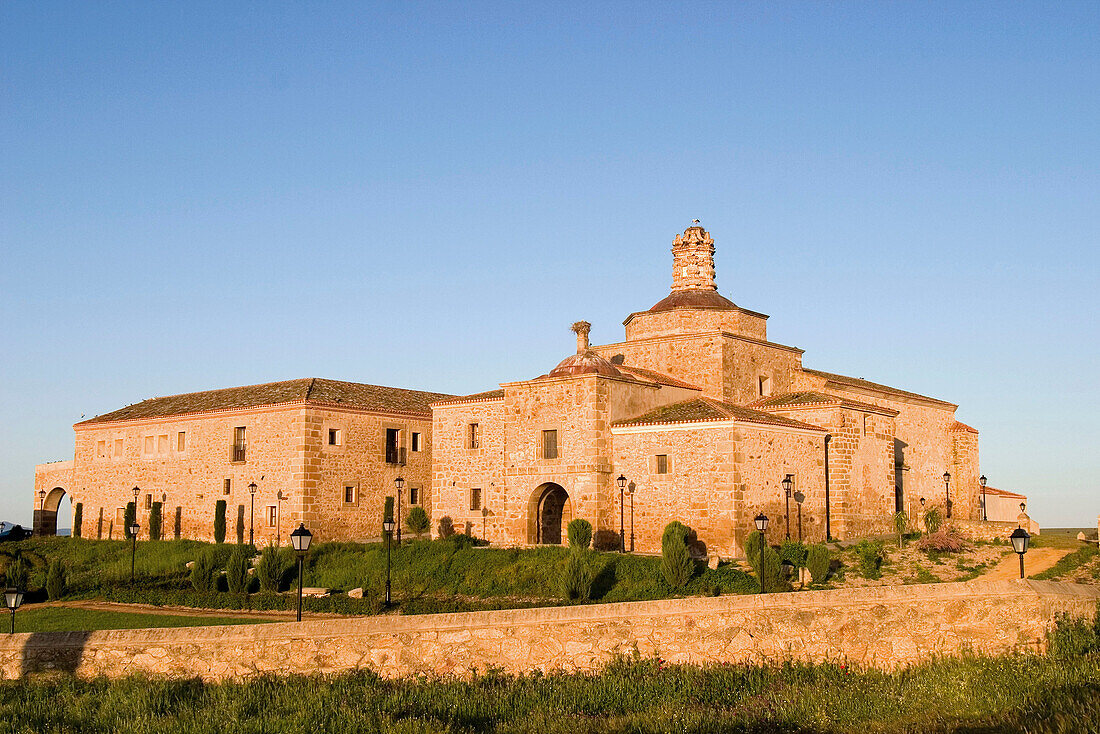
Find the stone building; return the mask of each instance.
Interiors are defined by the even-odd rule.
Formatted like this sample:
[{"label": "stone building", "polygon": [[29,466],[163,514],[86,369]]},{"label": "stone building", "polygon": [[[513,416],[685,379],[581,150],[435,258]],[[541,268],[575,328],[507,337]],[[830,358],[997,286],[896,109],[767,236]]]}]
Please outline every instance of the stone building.
[{"label": "stone building", "polygon": [[768,340],[766,315],[737,305],[716,291],[713,240],[701,226],[692,226],[674,239],[672,292],[651,308],[627,316],[623,342],[591,346],[588,322],[576,322],[577,350],[545,375],[462,397],[325,380],[302,380],[154,399],[77,424],[73,462],[40,466],[36,478],[38,517],[47,533],[63,490],[84,504],[83,535],[119,538],[120,510],[140,486],[139,510],[163,501],[166,526],[188,537],[209,537],[214,499],[225,499],[236,514],[249,508],[248,483],[258,483],[257,504],[263,540],[302,520],[327,540],[377,537],[382,503],[400,474],[406,483],[401,505],[421,504],[435,523],[447,515],[457,527],[501,545],[560,544],[570,518],[589,519],[605,541],[642,551],[659,551],[662,529],[674,519],[692,526],[705,552],[739,556],[758,512],[770,516],[769,537],[844,538],[890,531],[897,510],[917,517],[925,507],[938,506],[958,519],[981,520],[977,430],[955,420],[956,404],[892,387],[803,367],[801,349]]}]

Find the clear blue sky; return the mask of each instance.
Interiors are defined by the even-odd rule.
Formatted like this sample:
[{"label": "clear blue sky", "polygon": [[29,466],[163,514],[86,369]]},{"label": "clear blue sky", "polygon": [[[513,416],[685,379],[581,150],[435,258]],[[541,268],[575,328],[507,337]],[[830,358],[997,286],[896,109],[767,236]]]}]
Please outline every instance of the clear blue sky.
[{"label": "clear blue sky", "polygon": [[958,402],[958,418],[981,429],[982,469],[996,486],[1028,493],[1035,518],[1048,526],[1093,525],[1100,510],[1100,390],[1097,386],[1100,298],[1100,3],[365,3],[26,3],[0,5],[0,520],[29,521],[34,464],[72,456],[72,422],[156,395],[311,376],[465,393],[540,374],[573,350],[572,320],[589,319],[596,342],[620,340],[623,318],[668,294],[671,238],[698,216],[716,239],[719,287],[738,304],[770,314],[770,338],[806,349],[805,366],[859,376]]}]

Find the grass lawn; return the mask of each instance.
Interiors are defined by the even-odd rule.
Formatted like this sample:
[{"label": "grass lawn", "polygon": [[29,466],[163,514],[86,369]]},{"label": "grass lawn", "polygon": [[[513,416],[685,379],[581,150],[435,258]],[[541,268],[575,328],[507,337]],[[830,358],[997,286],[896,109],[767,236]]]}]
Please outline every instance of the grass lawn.
[{"label": "grass lawn", "polygon": [[[221,625],[262,623],[270,620],[199,616],[164,615],[94,610],[69,607],[24,607],[16,613],[16,632],[72,631]],[[7,632],[10,628],[10,618],[5,618],[0,625],[0,631]]]}]

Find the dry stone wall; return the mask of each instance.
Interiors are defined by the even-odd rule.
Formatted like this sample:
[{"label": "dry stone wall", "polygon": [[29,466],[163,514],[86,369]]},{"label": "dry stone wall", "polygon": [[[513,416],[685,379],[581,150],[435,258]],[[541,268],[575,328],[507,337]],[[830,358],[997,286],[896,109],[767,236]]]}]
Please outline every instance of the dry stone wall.
[{"label": "dry stone wall", "polygon": [[672,663],[713,664],[793,660],[846,662],[891,670],[930,658],[973,650],[990,654],[1042,648],[1045,632],[1058,614],[1092,615],[1100,598],[1100,587],[1024,580],[836,590],[756,596],[734,596],[470,613],[193,628],[14,634],[0,640],[0,678],[13,679],[32,673],[62,670],[86,677],[140,674],[213,680],[245,678],[268,673],[305,674],[371,670],[390,678],[422,673],[461,676],[495,667],[509,672],[597,670],[619,655],[659,656]]}]

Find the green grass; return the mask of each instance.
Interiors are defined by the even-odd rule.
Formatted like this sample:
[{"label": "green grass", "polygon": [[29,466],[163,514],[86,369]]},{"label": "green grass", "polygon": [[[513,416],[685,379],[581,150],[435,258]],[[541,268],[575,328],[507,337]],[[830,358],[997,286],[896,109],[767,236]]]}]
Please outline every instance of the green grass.
[{"label": "green grass", "polygon": [[[199,626],[261,623],[270,620],[198,616],[183,616],[92,610],[68,607],[46,607],[42,608],[24,608],[16,613],[16,632],[76,631]],[[10,617],[0,624],[0,631],[10,631]]]},{"label": "green grass", "polygon": [[1061,558],[1055,565],[1048,569],[1029,577],[1040,580],[1051,579],[1058,579],[1074,571],[1093,560],[1100,552],[1096,545],[1081,545],[1079,541],[1075,541],[1079,546],[1076,551]]}]

